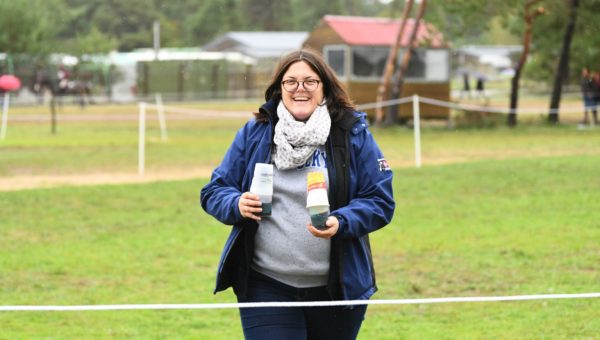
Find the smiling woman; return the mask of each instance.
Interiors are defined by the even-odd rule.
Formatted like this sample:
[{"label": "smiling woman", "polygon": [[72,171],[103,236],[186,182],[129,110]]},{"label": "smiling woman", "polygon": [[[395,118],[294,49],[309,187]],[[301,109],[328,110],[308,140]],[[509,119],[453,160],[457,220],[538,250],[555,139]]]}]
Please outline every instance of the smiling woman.
[{"label": "smiling woman", "polygon": [[323,88],[318,86],[320,81],[317,74],[310,67],[306,62],[300,61],[290,66],[288,70],[284,75],[282,97],[283,103],[288,110],[297,121],[306,121],[316,109],[323,101]]},{"label": "smiling woman", "polygon": [[[225,224],[232,224],[233,228],[224,248],[218,273],[216,292],[232,287],[240,302],[344,300],[368,299],[377,291],[368,234],[388,224],[392,218],[395,206],[392,191],[392,173],[389,167],[378,166],[384,158],[367,127],[364,113],[356,112],[343,86],[319,54],[310,50],[297,50],[282,58],[265,93],[266,102],[252,120],[240,130],[220,166],[215,169],[210,182],[201,191],[202,208]],[[241,308],[240,314],[246,339],[355,339],[359,331],[367,308],[363,305],[353,307]],[[307,177],[325,178],[320,185],[330,204],[329,214],[323,216],[325,225],[318,229],[313,226],[307,205]],[[250,190],[255,167],[263,163],[273,164],[271,214],[264,217],[260,196]]]}]

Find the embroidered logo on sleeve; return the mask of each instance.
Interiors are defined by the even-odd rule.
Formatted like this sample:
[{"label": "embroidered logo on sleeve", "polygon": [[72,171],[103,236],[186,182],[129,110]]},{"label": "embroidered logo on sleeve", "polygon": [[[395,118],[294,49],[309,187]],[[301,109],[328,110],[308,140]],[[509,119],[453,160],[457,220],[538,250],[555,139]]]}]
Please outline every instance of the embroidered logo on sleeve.
[{"label": "embroidered logo on sleeve", "polygon": [[387,161],[383,158],[377,160],[378,162],[380,172],[381,171],[391,171],[391,169]]}]

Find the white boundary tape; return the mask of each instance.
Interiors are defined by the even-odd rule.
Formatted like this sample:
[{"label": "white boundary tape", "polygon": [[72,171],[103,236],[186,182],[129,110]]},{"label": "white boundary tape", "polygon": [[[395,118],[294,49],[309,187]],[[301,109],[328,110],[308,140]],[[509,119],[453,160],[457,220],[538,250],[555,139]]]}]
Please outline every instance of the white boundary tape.
[{"label": "white boundary tape", "polygon": [[199,116],[210,118],[251,118],[252,114],[249,112],[222,111],[197,110],[193,109],[161,105],[160,109],[158,105],[148,103],[148,109],[161,110],[164,112],[183,114]]},{"label": "white boundary tape", "polygon": [[[535,114],[542,115],[550,112],[556,113],[562,110],[563,113],[582,112],[582,107],[572,107],[553,110],[542,108],[516,109],[516,110],[480,105],[461,104],[413,95],[413,96],[384,101],[380,103],[369,103],[357,106],[357,109],[361,111],[378,107],[384,107],[409,103],[413,103],[413,119],[415,127],[415,164],[417,168],[421,167],[420,132],[419,119],[420,111],[419,104],[421,103],[445,107],[460,110],[501,113],[507,114],[513,112],[516,114]],[[150,108],[158,111],[161,130],[161,138],[164,142],[167,138],[166,124],[164,112],[168,112],[198,116],[205,118],[250,118],[249,114],[245,112],[224,112],[205,110],[198,110],[168,106],[163,106],[161,94],[156,94],[156,105],[143,102],[139,102],[140,122],[138,162],[138,172],[142,177],[144,174],[144,136],[145,110]]]},{"label": "white boundary tape", "polygon": [[[365,110],[375,108],[379,106],[384,107],[388,106],[404,104],[405,103],[409,103],[413,101],[413,96],[409,96],[411,97],[406,97],[390,100],[384,101],[379,104],[377,102],[364,104],[362,105],[358,105],[357,108],[359,110]],[[418,97],[421,99],[424,97]]]},{"label": "white boundary tape", "polygon": [[[419,96],[418,99],[422,103],[450,108],[460,110],[487,112],[496,113],[504,113],[506,114],[511,113],[511,109],[507,108],[494,107],[482,105],[464,104],[454,103],[426,97]],[[578,113],[583,112],[584,107],[577,106],[575,107],[566,107],[558,109],[551,109],[543,107],[533,108],[518,108],[514,111],[518,114],[533,114],[564,113]],[[382,107],[407,103],[414,101],[412,96],[381,102]],[[376,103],[370,103],[357,106],[358,110],[365,110],[374,108],[379,105]],[[599,106],[595,106],[596,110]],[[591,107],[587,109],[592,109]]]},{"label": "white boundary tape", "polygon": [[[161,107],[147,103],[147,108],[152,109],[159,110],[159,109],[173,113],[185,114],[202,116],[208,118],[236,118],[251,117],[250,113],[244,112],[212,111],[206,110],[198,110],[169,106],[161,105]],[[463,104],[419,96],[418,98],[419,102],[427,104],[461,110],[509,114],[512,110],[508,108],[495,107],[483,105]],[[550,113],[578,113],[583,112],[584,106],[573,106],[571,107],[565,107],[558,109],[550,109],[546,107],[530,108],[517,108],[514,112],[517,114],[539,114],[544,115]],[[410,96],[391,100],[384,101],[380,103],[374,102],[356,106],[358,110],[362,111],[379,107],[384,107],[409,103],[415,100],[414,96]],[[599,109],[600,105],[594,108]]]},{"label": "white boundary tape", "polygon": [[516,301],[562,299],[600,298],[600,292],[598,293],[556,294],[502,296],[474,297],[453,297],[410,299],[368,300],[330,301],[286,302],[229,303],[184,304],[136,304],[114,305],[44,306],[0,306],[0,312],[5,311],[97,311],[120,310],[166,310],[215,309],[259,308],[270,307],[315,307],[338,306],[367,305],[400,305],[423,304],[451,303],[484,302]]}]

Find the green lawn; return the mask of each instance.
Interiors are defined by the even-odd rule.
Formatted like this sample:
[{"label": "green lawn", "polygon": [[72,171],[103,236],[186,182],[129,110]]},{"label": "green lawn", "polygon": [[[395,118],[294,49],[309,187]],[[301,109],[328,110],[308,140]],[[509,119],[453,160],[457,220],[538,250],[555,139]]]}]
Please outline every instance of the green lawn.
[{"label": "green lawn", "polygon": [[[138,123],[134,121],[108,121],[59,122],[58,134],[52,135],[47,123],[16,122],[9,123],[6,140],[0,142],[0,176],[84,174],[97,173],[136,173],[138,162]],[[543,125],[520,124],[515,130],[503,126],[493,129],[457,128],[449,129],[444,127],[426,126],[421,130],[423,165],[490,159],[517,158],[535,156],[576,155],[600,155],[600,129],[579,130],[570,124],[556,127]],[[202,168],[213,168],[219,163],[238,129],[248,119],[193,119],[179,120],[167,118],[169,141],[161,141],[159,128],[155,115],[149,115],[146,133],[146,172],[163,172]],[[414,146],[413,131],[404,127],[371,129],[393,168],[414,165]]]},{"label": "green lawn", "polygon": [[[395,169],[395,195],[398,207],[392,224],[371,235],[380,291],[373,297],[379,299],[565,293],[600,292],[600,154],[591,152],[583,155],[561,156],[532,155],[497,159],[414,168],[404,167]],[[134,185],[94,186],[0,192],[0,300],[2,305],[49,305],[234,302],[231,291],[212,296],[214,276],[220,252],[229,230],[201,211],[197,195],[205,179]],[[546,339],[596,338],[600,327],[600,299],[562,300],[370,307],[360,339],[387,339],[540,338]],[[0,312],[0,338],[174,338],[241,339],[241,330],[236,310],[162,311]],[[587,145],[568,129],[524,131],[490,131],[491,149],[500,152],[517,148],[507,136],[530,142],[532,148],[546,143],[531,136],[544,135],[549,144],[554,134],[557,147],[564,144]],[[435,146],[447,145],[452,154],[459,143],[468,150],[487,149],[469,132],[441,132]],[[407,137],[402,130],[389,130],[380,135],[381,144],[392,150],[387,134]],[[511,148],[500,148],[504,135]]]},{"label": "green lawn", "polygon": [[[600,292],[600,129],[579,130],[570,124],[556,127],[523,123],[513,130],[501,126],[493,129],[424,127],[422,133],[423,169],[414,169],[413,131],[403,127],[371,130],[395,171],[395,190],[398,206],[392,225],[371,235],[380,288],[376,299]],[[132,185],[90,186],[0,192],[0,305],[53,305],[235,302],[232,292],[212,295],[216,265],[229,229],[208,216],[199,208],[198,193],[206,179]],[[462,303],[431,305],[370,306],[361,339],[563,338],[595,338],[600,327],[600,299],[486,303]],[[138,126],[136,121],[59,122],[57,135],[50,134],[48,123],[9,122],[6,140],[0,142],[0,180],[25,175],[81,175],[97,173],[137,173]],[[49,312],[0,312],[0,339],[43,338],[181,338],[240,339],[241,331],[236,310]],[[236,132],[246,119],[179,120],[167,118],[169,141],[162,142],[155,117],[149,113],[146,158],[147,173],[213,168],[219,162]],[[253,110],[255,104],[237,103],[232,107],[208,102],[197,109]],[[108,115],[135,113],[133,106],[102,107]],[[32,108],[21,108],[14,115],[36,115]],[[85,114],[104,113],[99,107],[88,107]],[[62,114],[78,114],[71,107]]]}]

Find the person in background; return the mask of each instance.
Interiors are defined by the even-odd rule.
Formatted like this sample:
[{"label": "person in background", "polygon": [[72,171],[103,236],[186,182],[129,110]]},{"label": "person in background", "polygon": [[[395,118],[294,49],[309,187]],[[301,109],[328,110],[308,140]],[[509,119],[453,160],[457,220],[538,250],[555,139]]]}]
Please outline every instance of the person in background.
[{"label": "person in background", "polygon": [[486,99],[485,86],[485,79],[484,75],[480,74],[478,74],[476,80],[476,87],[477,97],[482,99]]},{"label": "person in background", "polygon": [[584,125],[590,124],[589,123],[588,113],[591,112],[593,116],[593,121],[596,125],[598,123],[597,116],[596,98],[597,86],[592,78],[592,77],[588,68],[584,67],[581,73],[581,89],[583,98],[584,106],[584,116],[583,121],[580,123]]},{"label": "person in background", "polygon": [[593,99],[594,107],[592,111],[593,115],[593,121],[596,126],[598,123],[598,117],[597,115],[598,105],[600,105],[600,72],[596,71],[593,71],[591,75],[592,80],[593,84]]},{"label": "person in background", "polygon": [[460,96],[461,100],[465,95],[467,98],[471,98],[470,85],[470,80],[469,73],[468,71],[464,71],[463,74],[463,87]]},{"label": "person in background", "polygon": [[61,64],[58,68],[57,72],[58,90],[58,94],[63,95],[67,93],[69,85],[70,75],[69,71],[68,70],[65,66]]},{"label": "person in background", "polygon": [[[265,92],[266,102],[249,122],[239,130],[221,164],[214,170],[210,182],[201,189],[201,204],[204,210],[221,222],[233,227],[222,253],[217,275],[215,293],[232,287],[239,302],[357,300],[369,299],[377,289],[368,234],[390,223],[395,207],[392,189],[392,172],[368,128],[365,113],[356,111],[341,83],[317,52],[304,49],[289,53],[281,59]],[[245,339],[356,339],[366,312],[366,305],[354,306],[239,308]],[[317,170],[326,174],[330,211],[324,230],[316,229],[312,224],[306,206],[308,172]],[[249,192],[256,163],[273,163],[273,185],[272,214],[267,217],[263,216],[259,196]]]}]

